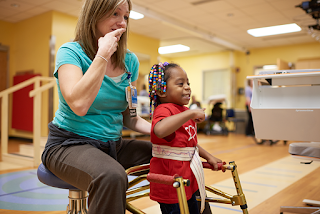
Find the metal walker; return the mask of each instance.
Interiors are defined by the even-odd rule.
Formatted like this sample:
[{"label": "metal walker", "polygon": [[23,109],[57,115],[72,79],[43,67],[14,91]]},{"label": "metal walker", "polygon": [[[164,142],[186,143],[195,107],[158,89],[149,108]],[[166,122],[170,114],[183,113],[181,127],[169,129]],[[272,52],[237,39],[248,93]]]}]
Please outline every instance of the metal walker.
[{"label": "metal walker", "polygon": [[[144,180],[148,180],[149,182],[153,182],[171,185],[176,188],[178,197],[180,210],[181,214],[189,214],[189,211],[184,187],[190,185],[190,181],[181,177],[177,175],[171,176],[152,173],[148,173],[149,169],[149,164],[138,166],[127,169],[126,171],[128,175],[140,175],[129,183],[129,189]],[[225,171],[226,170],[230,170],[232,175],[237,193],[237,195],[232,195],[210,186],[206,186],[207,191],[220,196],[225,199],[217,199],[209,197],[206,198],[206,202],[215,203],[230,204],[233,206],[239,205],[243,213],[244,214],[248,214],[247,205],[244,193],[243,193],[235,162],[229,162],[229,165],[223,164],[219,164],[219,170]],[[149,196],[149,192],[145,192],[140,194],[136,194],[145,190],[149,189],[149,184],[139,187],[133,188],[127,191],[127,210],[135,214],[147,214],[129,203],[135,200],[144,197]],[[204,168],[212,168],[212,166],[208,163],[203,163]],[[199,201],[202,199],[198,198],[196,199]],[[129,196],[133,194],[135,196]]]}]

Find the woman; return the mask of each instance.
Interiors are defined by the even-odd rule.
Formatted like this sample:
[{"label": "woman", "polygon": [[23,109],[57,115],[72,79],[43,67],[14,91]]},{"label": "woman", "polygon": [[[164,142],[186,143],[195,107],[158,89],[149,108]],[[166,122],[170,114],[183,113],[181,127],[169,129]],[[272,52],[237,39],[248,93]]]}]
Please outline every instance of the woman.
[{"label": "woman", "polygon": [[127,29],[131,4],[130,0],[86,0],[82,9],[77,25],[75,41],[67,43],[61,46],[57,53],[55,70],[54,75],[57,79],[59,98],[59,107],[53,120],[49,125],[49,137],[42,158],[44,165],[58,177],[76,187],[89,192],[89,214],[98,213],[111,213],[116,214],[125,213],[126,191],[128,187],[127,176],[124,170],[132,166],[149,163],[151,156],[151,143],[146,141],[128,140],[121,139],[123,125],[133,130],[146,134],[150,134],[151,124],[138,116],[130,116],[125,91],[127,87],[135,86],[138,75],[138,60],[136,56],[126,49],[127,39]]}]

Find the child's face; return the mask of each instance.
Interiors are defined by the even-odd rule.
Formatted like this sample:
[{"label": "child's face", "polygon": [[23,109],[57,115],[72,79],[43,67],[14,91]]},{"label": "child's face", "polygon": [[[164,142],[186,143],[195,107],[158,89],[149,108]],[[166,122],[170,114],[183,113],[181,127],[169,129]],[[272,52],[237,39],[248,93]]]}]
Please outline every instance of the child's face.
[{"label": "child's face", "polygon": [[173,67],[175,68],[170,68],[170,76],[168,80],[167,81],[167,89],[165,95],[160,102],[165,103],[172,103],[180,105],[186,105],[188,104],[190,100],[191,90],[188,78],[186,72],[180,67]]}]

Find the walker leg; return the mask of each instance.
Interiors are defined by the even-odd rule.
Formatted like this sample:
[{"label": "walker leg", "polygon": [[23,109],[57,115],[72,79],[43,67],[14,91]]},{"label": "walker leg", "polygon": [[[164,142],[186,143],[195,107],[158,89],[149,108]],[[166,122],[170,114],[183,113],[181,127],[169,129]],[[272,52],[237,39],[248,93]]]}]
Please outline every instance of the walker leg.
[{"label": "walker leg", "polygon": [[240,207],[242,210],[243,214],[248,214],[247,205],[247,204],[244,193],[243,192],[240,181],[237,170],[237,166],[236,166],[235,162],[230,162],[229,164],[233,166],[234,166],[232,172],[231,170],[233,178],[235,185],[237,193],[237,198],[240,205]]},{"label": "walker leg", "polygon": [[178,177],[174,179],[177,180],[173,183],[173,187],[175,187],[177,191],[178,198],[180,211],[180,214],[189,214],[189,210],[187,200],[184,186],[188,186],[190,183],[190,181],[189,180],[185,180],[181,177]]}]

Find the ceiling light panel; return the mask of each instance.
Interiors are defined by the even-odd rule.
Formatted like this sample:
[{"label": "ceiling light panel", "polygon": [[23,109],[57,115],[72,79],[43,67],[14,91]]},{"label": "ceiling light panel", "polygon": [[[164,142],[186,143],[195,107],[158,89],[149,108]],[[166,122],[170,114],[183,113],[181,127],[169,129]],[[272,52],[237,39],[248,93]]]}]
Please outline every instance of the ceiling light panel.
[{"label": "ceiling light panel", "polygon": [[132,19],[136,20],[144,18],[144,15],[140,13],[136,12],[132,10],[130,12],[130,16],[128,16]]},{"label": "ceiling light panel", "polygon": [[173,53],[182,52],[189,51],[190,49],[190,47],[184,45],[178,44],[179,45],[175,45],[167,46],[159,47],[158,52],[160,54],[166,54]]},{"label": "ceiling light panel", "polygon": [[292,24],[288,24],[282,25],[273,26],[261,28],[251,29],[247,31],[248,33],[249,34],[255,37],[260,37],[265,36],[276,35],[280,34],[291,33],[301,31],[301,29],[297,24],[293,23]]}]

